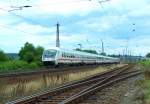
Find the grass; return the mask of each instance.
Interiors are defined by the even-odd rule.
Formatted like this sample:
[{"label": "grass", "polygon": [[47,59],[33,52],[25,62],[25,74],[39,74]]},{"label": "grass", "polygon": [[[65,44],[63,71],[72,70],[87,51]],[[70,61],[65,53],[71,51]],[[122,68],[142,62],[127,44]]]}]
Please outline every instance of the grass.
[{"label": "grass", "polygon": [[143,68],[145,71],[150,71],[150,60],[147,60],[143,61],[139,62],[139,63]]},{"label": "grass", "polygon": [[0,63],[0,73],[14,72],[23,71],[31,70],[36,69],[40,67],[40,65],[39,65],[35,62],[30,63],[30,64],[24,61],[18,60],[12,60],[14,61],[9,61]]},{"label": "grass", "polygon": [[147,61],[141,61],[139,64],[142,68],[144,71],[145,78],[142,82],[140,86],[144,89],[144,100],[145,104],[150,104],[150,60],[145,60]]},{"label": "grass", "polygon": [[143,96],[142,94],[143,98],[142,100],[143,104],[150,104],[150,80],[141,80],[140,83],[140,85],[143,91]]}]

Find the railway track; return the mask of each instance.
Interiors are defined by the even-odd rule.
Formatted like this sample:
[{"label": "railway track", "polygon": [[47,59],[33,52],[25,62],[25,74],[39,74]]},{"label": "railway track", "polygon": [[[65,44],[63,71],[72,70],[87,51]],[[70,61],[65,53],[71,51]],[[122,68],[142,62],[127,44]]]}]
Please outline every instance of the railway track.
[{"label": "railway track", "polygon": [[64,85],[48,91],[43,92],[19,99],[18,99],[14,101],[9,102],[6,104],[76,104],[81,102],[88,97],[96,92],[105,88],[106,87],[113,85],[113,84],[130,77],[137,76],[135,75],[141,74],[141,71],[137,70],[129,70],[132,69],[133,65],[126,65],[126,66],[119,68],[115,68],[115,69],[108,72],[100,73],[102,74],[97,74],[79,81],[74,82],[69,84]]}]

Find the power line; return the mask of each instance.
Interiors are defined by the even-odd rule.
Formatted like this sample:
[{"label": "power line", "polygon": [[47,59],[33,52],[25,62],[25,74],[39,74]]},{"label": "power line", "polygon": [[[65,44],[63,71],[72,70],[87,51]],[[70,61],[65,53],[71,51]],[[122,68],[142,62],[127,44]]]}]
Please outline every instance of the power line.
[{"label": "power line", "polygon": [[[71,3],[75,3],[86,2],[90,2],[92,0],[78,0],[74,1],[69,1],[63,2],[65,1],[61,2],[53,3],[47,4],[47,3],[42,5],[43,6],[56,5],[60,4],[63,5]],[[41,7],[41,5],[42,4],[38,5],[34,4],[36,5],[32,5],[33,8],[34,6],[37,7]]]},{"label": "power line", "polygon": [[[0,10],[4,11],[12,15],[20,18],[26,21],[31,22],[35,24],[39,24],[40,25],[39,23],[30,19],[24,17],[20,15],[18,15],[12,12],[7,12],[9,11],[0,7]],[[2,25],[0,23],[0,27],[9,29],[20,32],[27,34],[36,35],[32,33],[31,33],[18,29],[14,28],[10,26]]]},{"label": "power line", "polygon": [[75,1],[68,1],[64,2],[66,1],[59,2],[55,3],[57,2],[52,2],[48,4],[47,3],[43,4],[38,4],[40,5],[36,4],[30,5],[16,6],[9,6],[14,9],[11,10],[7,10],[9,11],[22,10],[24,9],[22,8],[36,7],[47,6],[52,5],[56,5],[61,4],[62,5],[72,3],[77,3],[84,2],[88,2],[92,0],[77,0]]},{"label": "power line", "polygon": [[12,6],[10,7],[14,9],[7,11],[9,12],[17,10],[23,10],[23,8],[29,8],[33,6],[27,5],[23,6]]},{"label": "power line", "polygon": [[[103,3],[111,1],[109,0],[102,0],[104,1],[99,0],[98,1],[100,5],[103,10],[104,13],[108,16],[109,16],[109,13],[105,11],[105,9],[102,4]],[[117,29],[116,25],[114,25],[114,24],[110,22],[111,25],[113,25],[113,27],[116,33],[117,33],[118,30]]]},{"label": "power line", "polygon": [[0,10],[4,11],[14,16],[21,18],[23,20],[34,23],[35,24],[42,25],[36,21],[30,19],[20,15],[16,14],[12,12],[7,12],[9,11],[0,7]]},{"label": "power line", "polygon": [[13,28],[9,26],[3,25],[0,24],[0,27],[9,29],[20,32],[30,35],[35,35],[35,34],[24,31],[19,29]]},{"label": "power line", "polygon": [[[104,8],[102,4],[103,2],[108,2],[109,3],[109,5],[111,5],[109,1],[111,1],[111,0],[98,0],[98,1],[101,6],[101,7],[104,10]],[[132,29],[133,32],[135,31],[135,23],[132,21],[131,24],[134,26],[134,28]],[[118,16],[121,16],[120,13],[116,9],[115,11]],[[114,25],[116,32],[119,29]],[[114,15],[114,8],[111,10]],[[121,18],[118,18],[119,20],[121,20]],[[128,15],[125,16],[129,17]],[[129,18],[130,19],[130,18]],[[131,20],[130,21],[131,21]]]},{"label": "power line", "polygon": [[[133,22],[127,14],[124,16],[128,17],[129,21],[130,21],[131,25],[135,26],[136,24],[135,25],[134,20]],[[122,16],[121,15],[118,11],[117,9],[112,8],[111,12],[112,10],[114,12],[115,11],[116,12],[118,16]],[[125,5],[123,8],[121,7],[123,6],[119,7],[123,10],[120,11],[123,11],[124,8],[125,10]],[[134,29],[133,27],[132,31],[136,30]],[[109,5],[112,5],[110,3],[109,1]],[[121,20],[120,17],[119,19]]]},{"label": "power line", "polygon": [[[125,15],[129,20],[130,24],[128,25],[132,25],[131,30],[133,32],[137,31],[136,30],[135,27],[136,25],[130,18],[127,14]],[[128,51],[129,51],[128,46],[129,39],[127,39],[127,42],[125,48],[126,53],[123,54],[129,55],[128,54],[127,50]],[[114,11],[119,15],[117,16],[121,16],[121,15],[116,8],[115,11],[113,7],[112,11],[114,12]],[[121,6],[121,10],[122,12],[124,8],[125,10],[125,6],[122,8]],[[120,18],[119,18],[120,20],[122,19]],[[109,3],[111,6],[110,2]]]},{"label": "power line", "polygon": [[[107,2],[111,0],[106,0],[100,1],[98,0],[99,3],[102,9],[105,10],[102,4],[103,2]],[[117,34],[118,28],[115,26],[117,25],[112,24]],[[128,46],[124,47],[127,48],[125,50],[127,55],[127,50]],[[135,31],[135,29],[131,30],[134,31]],[[135,26],[134,22],[133,25],[134,26]],[[120,15],[117,11],[115,12],[118,13]],[[121,18],[118,19],[121,20]],[[108,13],[107,15],[109,16]],[[109,3],[110,5],[110,2]],[[105,12],[105,11],[104,10],[104,12]]]},{"label": "power line", "polygon": [[[29,8],[33,7],[31,8],[36,7],[41,7],[41,6],[41,5],[23,5],[25,6],[10,6],[14,9],[9,10],[3,9],[5,8],[0,7],[0,10],[4,11],[12,15],[22,19],[23,20],[36,24],[44,26],[43,25],[43,24],[40,23],[31,19],[25,17],[12,12],[13,11],[18,10],[22,10],[24,8]],[[85,2],[89,2],[91,0],[86,0],[82,1],[84,0],[80,1],[82,0],[79,0],[75,1],[71,1],[63,2],[59,2],[62,6],[62,4],[71,3]],[[43,6],[44,6],[48,5],[46,6],[53,5],[58,5],[58,3],[50,3],[52,4],[48,4],[42,5]],[[45,27],[47,27],[46,25]]]}]

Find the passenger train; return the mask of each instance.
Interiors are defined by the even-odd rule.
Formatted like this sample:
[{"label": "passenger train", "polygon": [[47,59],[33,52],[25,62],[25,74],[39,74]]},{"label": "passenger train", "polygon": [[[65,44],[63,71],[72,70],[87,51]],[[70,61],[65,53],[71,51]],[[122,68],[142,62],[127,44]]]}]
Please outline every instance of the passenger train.
[{"label": "passenger train", "polygon": [[52,48],[51,48],[47,50],[44,50],[42,57],[42,61],[44,64],[45,65],[55,65],[53,66],[61,65],[71,64],[69,65],[77,64],[81,64],[79,65],[86,64],[105,64],[114,63],[118,63],[121,61],[117,58],[115,58],[101,55],[88,53],[84,52],[77,51],[73,50],[72,51],[64,50],[60,48],[56,47]]}]

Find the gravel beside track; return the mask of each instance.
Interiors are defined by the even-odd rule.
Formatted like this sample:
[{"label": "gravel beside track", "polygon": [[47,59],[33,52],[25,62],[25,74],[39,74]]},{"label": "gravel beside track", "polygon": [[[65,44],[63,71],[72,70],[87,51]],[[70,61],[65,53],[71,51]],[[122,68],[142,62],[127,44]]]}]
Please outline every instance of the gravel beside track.
[{"label": "gravel beside track", "polygon": [[127,79],[119,83],[114,84],[114,86],[111,86],[100,91],[90,97],[81,103],[79,104],[143,104],[143,93],[141,87],[139,87],[137,83],[138,83],[139,80],[143,80],[144,77],[143,74],[140,74],[140,75]]}]

